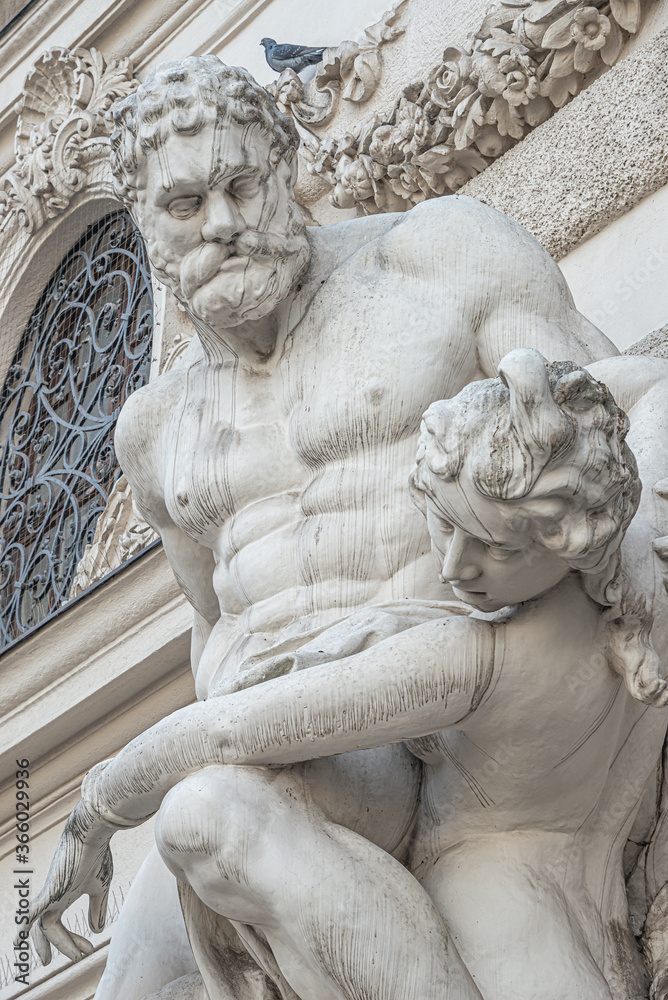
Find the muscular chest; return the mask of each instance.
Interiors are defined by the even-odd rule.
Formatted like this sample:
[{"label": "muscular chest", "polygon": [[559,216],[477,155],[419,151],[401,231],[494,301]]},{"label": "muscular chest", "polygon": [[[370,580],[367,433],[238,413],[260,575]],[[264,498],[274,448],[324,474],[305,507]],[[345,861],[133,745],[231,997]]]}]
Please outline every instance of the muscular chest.
[{"label": "muscular chest", "polygon": [[[410,281],[398,291],[393,275],[385,275],[377,268],[350,270],[343,266],[329,276],[322,291],[311,299],[270,365],[252,370],[232,364],[216,369],[195,366],[188,372],[183,394],[171,421],[168,450],[170,455],[165,493],[171,517],[187,534],[199,538],[215,534],[232,518],[270,500],[272,527],[288,523],[287,503],[292,518],[334,505],[348,509],[372,502],[376,483],[386,481],[405,493],[421,416],[431,401],[455,393],[477,373],[473,339],[461,331],[461,316],[439,303],[412,302]],[[319,494],[310,507],[309,496]]]},{"label": "muscular chest", "polygon": [[342,267],[328,279],[326,293],[316,296],[295,334],[295,344],[284,363],[286,397],[290,411],[291,436],[297,450],[308,464],[345,460],[348,456],[392,444],[417,434],[423,412],[434,400],[454,394],[478,374],[474,340],[453,301],[425,300],[416,284],[391,272],[386,273],[375,264],[367,269]]},{"label": "muscular chest", "polygon": [[305,473],[289,442],[288,418],[280,380],[263,372],[245,371],[237,364],[214,369],[194,368],[188,372],[185,390],[170,424],[165,498],[172,519],[190,536],[206,540],[211,536],[216,537],[224,525],[241,510],[269,497],[298,491]]}]

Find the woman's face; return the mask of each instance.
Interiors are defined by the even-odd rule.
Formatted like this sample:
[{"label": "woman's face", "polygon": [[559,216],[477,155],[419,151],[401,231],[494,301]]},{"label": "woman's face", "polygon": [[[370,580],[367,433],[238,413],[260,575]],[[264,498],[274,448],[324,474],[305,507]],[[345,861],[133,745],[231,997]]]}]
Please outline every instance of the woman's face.
[{"label": "woman's face", "polygon": [[571,568],[557,556],[534,543],[523,528],[524,518],[513,512],[512,505],[482,497],[471,487],[464,489],[460,481],[444,482],[439,480],[432,495],[427,495],[427,521],[433,547],[442,563],[442,576],[452,587],[457,598],[484,612],[492,612],[539,596],[552,588],[569,574]]}]

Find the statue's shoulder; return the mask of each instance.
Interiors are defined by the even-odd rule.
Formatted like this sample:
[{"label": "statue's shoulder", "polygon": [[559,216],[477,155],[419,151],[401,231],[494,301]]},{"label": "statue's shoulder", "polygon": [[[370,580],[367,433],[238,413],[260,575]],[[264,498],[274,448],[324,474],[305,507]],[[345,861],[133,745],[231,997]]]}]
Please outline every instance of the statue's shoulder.
[{"label": "statue's shoulder", "polygon": [[392,217],[395,223],[379,236],[379,241],[386,249],[391,245],[393,254],[432,257],[436,248],[441,247],[445,257],[456,257],[460,259],[463,251],[478,257],[495,257],[499,249],[528,241],[542,254],[546,253],[534,239],[513,220],[487,205],[469,196],[452,195],[425,201],[406,212]]},{"label": "statue's shoulder", "polygon": [[442,247],[444,252],[438,258],[450,255],[459,257],[462,249],[484,252],[497,253],[499,245],[504,247],[520,234],[539,246],[518,224],[494,209],[471,197],[455,195],[428,200],[404,213],[386,213],[353,219],[309,230],[313,253],[311,273],[313,282],[318,283],[323,274],[329,273],[341,266],[368,266],[370,258],[376,252],[382,255],[385,268],[408,257],[414,263],[422,257],[425,262],[433,262],[435,248]]},{"label": "statue's shoulder", "polygon": [[119,453],[140,444],[145,448],[147,441],[159,439],[162,430],[166,425],[172,412],[182,395],[185,384],[185,369],[177,369],[161,375],[136,391],[126,400],[118,419],[115,431],[115,446]]},{"label": "statue's shoulder", "polygon": [[461,195],[451,195],[424,201],[407,212],[398,216],[397,228],[404,230],[413,229],[426,235],[442,234],[457,240],[469,240],[478,236],[483,237],[486,233],[521,229],[516,222],[495,209],[472,197]]}]

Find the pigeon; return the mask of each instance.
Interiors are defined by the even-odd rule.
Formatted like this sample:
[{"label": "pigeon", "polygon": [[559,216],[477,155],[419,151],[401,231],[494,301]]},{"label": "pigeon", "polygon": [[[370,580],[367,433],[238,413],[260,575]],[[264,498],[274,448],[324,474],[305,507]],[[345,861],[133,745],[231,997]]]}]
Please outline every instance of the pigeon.
[{"label": "pigeon", "polygon": [[260,43],[265,49],[266,61],[273,70],[280,74],[287,69],[291,69],[297,73],[309,66],[320,62],[326,47],[311,47],[289,44],[277,44],[275,40],[270,38],[263,38]]}]

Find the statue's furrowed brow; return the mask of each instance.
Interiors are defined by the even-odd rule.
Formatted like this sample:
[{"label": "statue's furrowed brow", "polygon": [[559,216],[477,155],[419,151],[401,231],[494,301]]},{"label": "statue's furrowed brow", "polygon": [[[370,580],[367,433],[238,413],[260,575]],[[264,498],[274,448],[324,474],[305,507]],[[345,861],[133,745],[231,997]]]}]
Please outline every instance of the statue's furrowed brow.
[{"label": "statue's furrowed brow", "polygon": [[162,186],[165,191],[170,191],[174,186],[174,182],[169,163],[169,159],[166,154],[164,143],[159,142],[156,148],[161,174],[162,182]]}]

